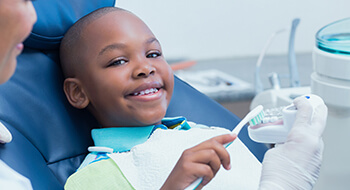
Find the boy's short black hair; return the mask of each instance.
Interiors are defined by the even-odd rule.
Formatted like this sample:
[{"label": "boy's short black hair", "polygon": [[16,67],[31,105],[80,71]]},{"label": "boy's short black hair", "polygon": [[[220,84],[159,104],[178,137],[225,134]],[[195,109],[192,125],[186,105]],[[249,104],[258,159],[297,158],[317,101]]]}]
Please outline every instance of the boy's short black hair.
[{"label": "boy's short black hair", "polygon": [[92,12],[86,15],[80,19],[70,27],[64,36],[61,42],[60,49],[60,61],[63,73],[65,78],[74,77],[78,64],[80,63],[79,58],[81,56],[79,52],[75,51],[78,49],[80,37],[82,32],[87,25],[97,19],[111,12],[118,11],[127,11],[117,7],[103,7]]}]

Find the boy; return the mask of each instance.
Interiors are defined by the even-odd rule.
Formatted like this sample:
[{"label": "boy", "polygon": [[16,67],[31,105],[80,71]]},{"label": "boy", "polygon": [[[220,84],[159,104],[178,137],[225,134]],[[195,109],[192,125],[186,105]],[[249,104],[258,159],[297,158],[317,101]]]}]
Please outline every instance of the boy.
[{"label": "boy", "polygon": [[[132,179],[135,173],[128,173],[135,166],[128,163],[133,159],[142,162],[136,158],[137,151],[143,152],[141,147],[147,149],[150,143],[154,147],[167,143],[164,139],[171,141],[173,135],[180,137],[188,134],[197,135],[198,139],[189,135],[187,140],[179,141],[179,147],[173,145],[169,154],[177,151],[184,147],[188,148],[180,155],[169,156],[164,159],[158,159],[159,163],[165,160],[181,157],[171,171],[165,168],[163,173],[156,173],[153,186],[148,186],[149,188],[174,189],[184,189],[199,177],[204,177],[199,189],[207,184],[214,176],[222,165],[226,170],[231,168],[230,159],[242,157],[248,159],[248,163],[258,175],[245,173],[245,169],[237,167],[244,177],[249,177],[252,185],[246,184],[235,188],[254,189],[260,176],[260,164],[250,158],[243,144],[237,139],[228,148],[240,149],[239,155],[229,155],[227,151],[222,145],[233,141],[237,136],[218,129],[209,131],[198,129],[189,130],[193,125],[187,123],[185,118],[163,119],[170,101],[174,84],[172,71],[163,56],[160,44],[148,27],[137,17],[129,12],[118,8],[110,7],[97,10],[78,21],[67,33],[62,41],[61,48],[61,64],[66,79],[64,83],[64,90],[68,100],[74,107],[81,109],[87,109],[94,115],[103,129],[93,129],[92,134],[96,147],[90,150],[94,153],[89,154],[78,171],[69,178],[66,185],[67,189],[83,188],[93,188],[94,184],[103,189],[107,188],[132,189],[147,188],[146,184],[138,184],[143,178]],[[153,148],[156,150],[146,153],[155,159],[164,155],[158,153],[165,150]],[[158,164],[160,169],[168,167],[169,164]],[[201,142],[208,137],[214,137],[197,145],[196,142]],[[154,170],[154,168],[148,168],[146,163],[143,167],[149,170]],[[281,179],[281,184],[286,181],[295,179]],[[133,154],[125,153],[115,153],[129,151]],[[179,130],[165,130],[169,128]],[[97,146],[103,146],[102,150]],[[185,134],[181,132],[187,130]],[[172,135],[168,135],[170,131]]]}]

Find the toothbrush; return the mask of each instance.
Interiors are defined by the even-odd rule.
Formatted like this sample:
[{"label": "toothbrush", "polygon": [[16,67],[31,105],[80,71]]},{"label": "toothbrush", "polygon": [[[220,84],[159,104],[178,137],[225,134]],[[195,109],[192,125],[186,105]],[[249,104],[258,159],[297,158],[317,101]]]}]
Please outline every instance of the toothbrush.
[{"label": "toothbrush", "polygon": [[[250,125],[255,125],[259,124],[264,117],[263,106],[259,105],[247,114],[241,121],[231,132],[238,135],[241,130],[246,123],[247,125],[248,121]],[[186,186],[185,190],[193,190],[197,188],[202,181],[204,179],[201,177],[196,180],[191,184],[187,187]],[[226,148],[233,142],[228,143],[224,144],[225,149]]]}]

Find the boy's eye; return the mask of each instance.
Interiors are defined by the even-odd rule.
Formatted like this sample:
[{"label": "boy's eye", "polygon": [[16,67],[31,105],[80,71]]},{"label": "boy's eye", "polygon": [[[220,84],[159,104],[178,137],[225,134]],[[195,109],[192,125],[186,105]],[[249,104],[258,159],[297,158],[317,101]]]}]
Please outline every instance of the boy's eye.
[{"label": "boy's eye", "polygon": [[152,52],[148,54],[145,56],[148,58],[155,58],[161,56],[161,53],[159,52]]},{"label": "boy's eye", "polygon": [[112,61],[108,66],[108,67],[113,66],[123,65],[123,64],[127,63],[127,61],[123,59],[119,59],[119,60]]}]

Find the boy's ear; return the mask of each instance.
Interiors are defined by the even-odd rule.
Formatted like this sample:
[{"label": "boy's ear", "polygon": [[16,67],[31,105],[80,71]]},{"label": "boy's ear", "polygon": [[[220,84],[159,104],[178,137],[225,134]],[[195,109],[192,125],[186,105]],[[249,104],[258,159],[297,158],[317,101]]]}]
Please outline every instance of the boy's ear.
[{"label": "boy's ear", "polygon": [[87,96],[81,86],[81,84],[79,80],[75,78],[66,78],[64,82],[64,91],[67,98],[70,104],[76,108],[81,109],[83,109],[87,107],[89,103],[89,100]]}]

